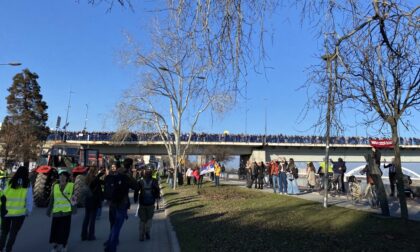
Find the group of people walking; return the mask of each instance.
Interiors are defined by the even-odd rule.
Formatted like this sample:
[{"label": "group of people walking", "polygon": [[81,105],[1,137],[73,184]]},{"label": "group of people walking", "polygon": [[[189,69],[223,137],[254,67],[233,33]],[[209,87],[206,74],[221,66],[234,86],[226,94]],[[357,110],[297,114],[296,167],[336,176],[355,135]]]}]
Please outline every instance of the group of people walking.
[{"label": "group of people walking", "polygon": [[[51,225],[49,241],[52,246],[51,252],[67,251],[69,235],[71,231],[72,215],[77,212],[77,203],[83,202],[85,213],[81,233],[81,241],[87,241],[96,240],[95,231],[95,224],[97,217],[101,210],[103,200],[106,200],[109,206],[109,214],[110,230],[108,238],[104,245],[104,251],[116,251],[119,241],[119,236],[122,225],[128,217],[128,209],[130,208],[129,189],[139,192],[135,201],[139,202],[136,214],[139,218],[139,241],[150,239],[151,223],[154,213],[155,203],[160,197],[160,191],[159,184],[151,169],[143,170],[137,180],[128,172],[133,162],[124,162],[123,167],[118,163],[114,164],[108,171],[94,167],[90,167],[85,179],[85,187],[79,195],[75,195],[75,185],[72,181],[72,175],[66,170],[58,170],[58,180],[52,184],[50,199],[46,213],[51,219]],[[23,224],[26,216],[31,214],[33,206],[33,196],[27,167],[20,166],[11,179],[7,181],[4,189],[0,191],[1,230],[0,235],[0,251],[12,251],[17,235]]]}]

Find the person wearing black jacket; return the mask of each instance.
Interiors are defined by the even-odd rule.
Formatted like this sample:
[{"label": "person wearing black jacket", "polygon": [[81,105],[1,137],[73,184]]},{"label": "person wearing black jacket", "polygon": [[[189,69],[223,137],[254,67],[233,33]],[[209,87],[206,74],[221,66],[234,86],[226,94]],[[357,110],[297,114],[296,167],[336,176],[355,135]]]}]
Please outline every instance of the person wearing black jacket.
[{"label": "person wearing black jacket", "polygon": [[264,179],[265,171],[265,167],[262,161],[261,160],[258,164],[256,170],[257,168],[258,184],[258,189],[263,189]]},{"label": "person wearing black jacket", "polygon": [[146,169],[144,179],[140,180],[138,184],[138,188],[140,189],[139,204],[138,212],[137,214],[140,219],[140,223],[139,227],[140,235],[139,240],[142,241],[145,239],[150,240],[150,232],[152,224],[152,220],[154,213],[154,208],[155,202],[160,196],[160,190],[159,185],[157,180],[152,178],[152,172],[150,169]]},{"label": "person wearing black jacket", "polygon": [[[392,158],[391,163],[385,165],[384,163],[384,168],[389,168],[389,179],[391,191],[390,197],[394,197],[395,193],[396,177],[396,173],[395,158]],[[386,160],[385,161],[386,163]]]},{"label": "person wearing black jacket", "polygon": [[342,158],[338,158],[338,160],[339,161],[335,162],[331,159],[330,160],[333,165],[333,173],[334,173],[333,177],[333,181],[335,181],[335,183],[338,183],[338,190],[339,190],[344,193],[345,192],[344,179],[344,175],[346,171],[346,165]]},{"label": "person wearing black jacket", "polygon": [[110,234],[108,240],[104,244],[105,248],[105,252],[115,252],[116,248],[119,243],[119,236],[124,220],[128,218],[127,212],[130,206],[129,193],[129,189],[137,190],[137,184],[134,178],[128,173],[128,169],[130,169],[130,165],[125,163],[123,167],[118,168],[116,175],[108,175],[109,176],[113,176],[112,179],[113,179],[115,188],[113,190],[112,197],[109,203],[109,213],[110,217],[111,229]]},{"label": "person wearing black jacket", "polygon": [[82,229],[81,237],[82,241],[87,240],[96,240],[95,233],[95,225],[97,209],[100,207],[103,200],[102,184],[102,180],[99,178],[105,173],[99,171],[97,167],[90,167],[88,174],[86,178],[86,186],[84,202],[85,208],[85,214]]}]

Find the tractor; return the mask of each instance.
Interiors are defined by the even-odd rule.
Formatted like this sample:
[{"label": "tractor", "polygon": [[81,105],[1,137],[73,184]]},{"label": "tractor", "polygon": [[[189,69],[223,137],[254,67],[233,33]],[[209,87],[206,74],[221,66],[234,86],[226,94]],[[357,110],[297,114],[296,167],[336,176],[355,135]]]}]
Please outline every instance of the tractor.
[{"label": "tractor", "polygon": [[[85,149],[81,144],[63,143],[58,143],[47,149],[44,148],[38,160],[37,168],[33,170],[34,185],[33,190],[34,198],[34,202],[37,207],[45,207],[48,205],[52,187],[58,176],[58,170],[66,170],[70,173],[75,184],[74,189],[74,194],[78,197],[85,188],[85,175],[87,174],[89,167],[100,167],[102,164],[102,158],[99,154],[98,150],[92,149]],[[82,206],[83,202],[79,201],[77,205]],[[81,196],[76,198],[81,199]]]}]

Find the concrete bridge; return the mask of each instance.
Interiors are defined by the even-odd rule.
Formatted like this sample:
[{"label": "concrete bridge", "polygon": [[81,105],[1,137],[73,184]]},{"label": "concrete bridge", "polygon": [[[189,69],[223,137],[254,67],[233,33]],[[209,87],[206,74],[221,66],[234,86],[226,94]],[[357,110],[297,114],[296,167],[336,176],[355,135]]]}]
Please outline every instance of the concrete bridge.
[{"label": "concrete bridge", "polygon": [[[312,161],[317,162],[322,161],[325,154],[325,144],[303,143],[270,143],[248,142],[220,141],[216,142],[192,141],[187,153],[189,155],[202,155],[209,154],[208,148],[217,146],[218,150],[231,155],[241,156],[241,159],[247,160],[248,159],[259,161],[269,161],[281,157],[293,158],[299,162],[305,162]],[[93,148],[98,149],[101,153],[113,155],[115,154],[130,155],[166,155],[167,153],[163,142],[158,140],[152,141],[123,141],[119,142],[111,141],[67,140],[67,142],[80,144],[87,148]],[[370,145],[366,144],[330,144],[330,157],[335,161],[339,156],[347,162],[365,162],[364,157],[370,150]],[[420,145],[401,145],[401,150],[402,162],[408,163],[415,162],[420,162]],[[383,159],[390,161],[394,154],[392,149],[381,150]],[[46,146],[52,145],[55,141],[47,141]],[[186,142],[182,140],[181,144],[185,146]]]}]

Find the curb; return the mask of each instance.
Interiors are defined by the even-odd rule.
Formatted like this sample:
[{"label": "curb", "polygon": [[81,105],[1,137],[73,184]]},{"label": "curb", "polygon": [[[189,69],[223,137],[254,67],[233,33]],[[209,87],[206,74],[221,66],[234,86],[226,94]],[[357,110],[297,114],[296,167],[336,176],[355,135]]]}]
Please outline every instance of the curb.
[{"label": "curb", "polygon": [[170,251],[173,252],[180,252],[180,248],[179,243],[177,238],[176,233],[170,221],[170,220],[166,206],[166,202],[164,198],[164,194],[162,190],[162,197],[161,199],[164,207],[164,211],[166,218],[165,224],[166,226],[168,238],[170,245]]}]

